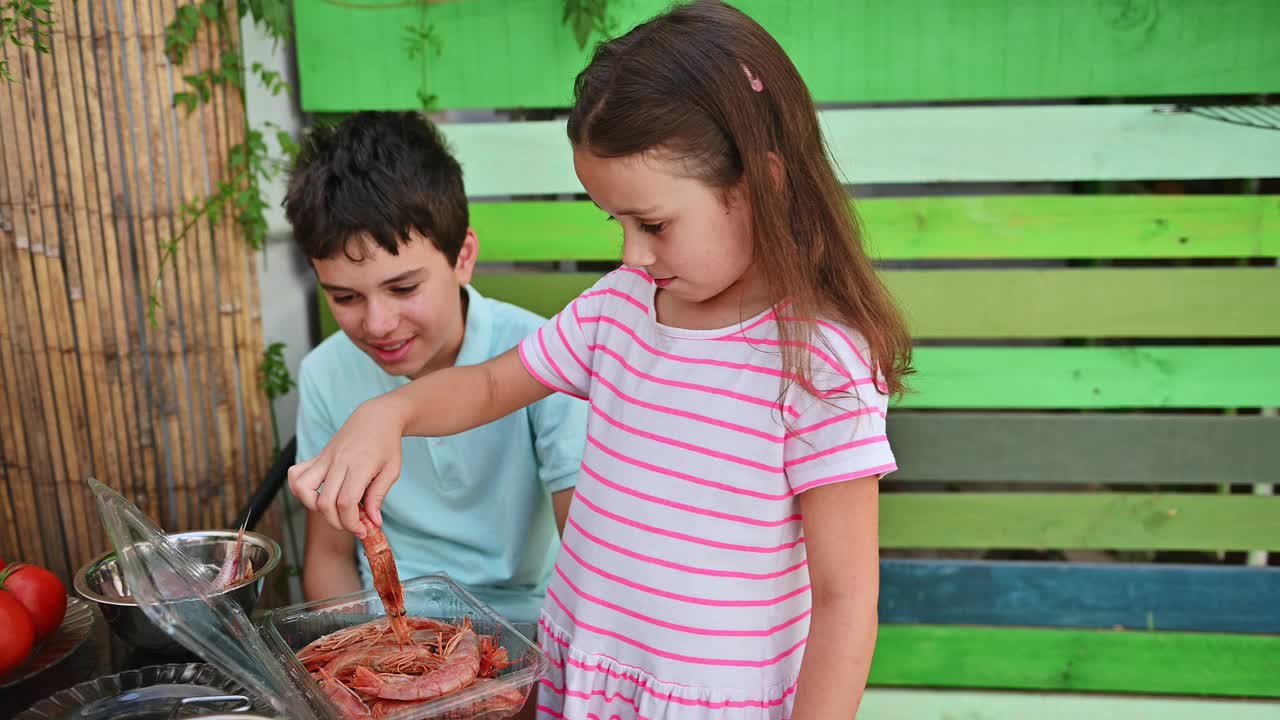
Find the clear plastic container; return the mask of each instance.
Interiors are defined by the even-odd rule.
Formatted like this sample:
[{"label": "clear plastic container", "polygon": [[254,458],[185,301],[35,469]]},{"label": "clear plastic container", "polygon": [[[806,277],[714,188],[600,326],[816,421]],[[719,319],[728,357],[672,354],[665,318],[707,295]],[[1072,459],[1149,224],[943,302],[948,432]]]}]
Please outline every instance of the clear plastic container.
[{"label": "clear plastic container", "polygon": [[[467,619],[478,634],[496,636],[500,645],[507,650],[511,665],[498,673],[497,684],[480,682],[444,697],[415,706],[385,717],[401,720],[449,719],[468,720],[474,718],[495,719],[513,717],[528,699],[533,688],[547,668],[548,660],[541,650],[489,607],[444,574],[418,577],[403,583],[407,615],[458,624]],[[263,636],[277,658],[314,706],[333,707],[294,653],[323,635],[386,617],[376,591],[366,591],[336,598],[300,604],[269,611],[262,620]],[[500,694],[518,693],[522,701],[514,707],[495,708]]]},{"label": "clear plastic container", "polygon": [[[242,608],[217,590],[204,572],[132,503],[91,477],[88,481],[121,564],[130,593],[148,618],[158,627],[272,706],[282,716],[295,720],[344,717],[294,655],[296,651],[322,635],[386,616],[377,592],[369,591],[327,600],[290,606],[269,612],[260,624],[251,623]],[[513,663],[492,680],[482,680],[451,694],[384,716],[396,720],[494,720],[513,716],[523,704],[511,702],[496,710],[492,707],[504,694],[513,700],[517,691],[524,702],[549,665],[544,653],[491,609],[445,575],[429,575],[403,582],[407,614],[455,623],[468,619],[479,635],[495,635]]]}]

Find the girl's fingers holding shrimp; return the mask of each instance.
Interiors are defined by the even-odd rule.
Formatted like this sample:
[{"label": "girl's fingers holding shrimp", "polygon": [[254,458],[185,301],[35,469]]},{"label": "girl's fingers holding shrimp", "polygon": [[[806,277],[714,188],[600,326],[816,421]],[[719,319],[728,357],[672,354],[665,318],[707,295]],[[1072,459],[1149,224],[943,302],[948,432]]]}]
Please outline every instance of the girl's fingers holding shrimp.
[{"label": "girl's fingers holding shrimp", "polygon": [[382,523],[380,508],[391,487],[398,479],[400,472],[400,463],[398,459],[386,463],[364,493],[364,504],[367,515],[375,525],[380,527]]},{"label": "girl's fingers holding shrimp", "polygon": [[326,465],[320,462],[318,457],[291,466],[287,473],[290,492],[309,510],[315,510],[316,497],[318,489],[324,479]]},{"label": "girl's fingers holding shrimp", "polygon": [[337,502],[339,494],[345,482],[347,470],[345,466],[338,467],[330,465],[315,500],[316,504],[315,510],[320,513],[331,526],[340,530],[347,530],[341,522],[337,508]]},{"label": "girl's fingers holding shrimp", "polygon": [[340,489],[336,494],[336,514],[341,527],[363,539],[366,533],[364,525],[360,519],[359,505],[365,494],[366,489],[369,485],[374,473],[364,465],[354,465],[347,468],[346,474]]}]

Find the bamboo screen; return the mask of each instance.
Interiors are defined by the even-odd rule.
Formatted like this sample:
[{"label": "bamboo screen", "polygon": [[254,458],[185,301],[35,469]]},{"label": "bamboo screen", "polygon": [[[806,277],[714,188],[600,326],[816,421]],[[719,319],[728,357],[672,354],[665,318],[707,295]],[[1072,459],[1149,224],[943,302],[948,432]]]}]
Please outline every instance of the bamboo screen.
[{"label": "bamboo screen", "polygon": [[0,555],[46,565],[65,578],[108,544],[84,481],[91,475],[119,490],[168,531],[229,526],[265,473],[272,456],[269,409],[256,381],[262,341],[255,259],[233,223],[196,223],[162,276],[154,325],[146,313],[165,245],[185,226],[181,203],[206,196],[223,175],[228,148],[244,139],[244,109],[239,93],[221,91],[194,113],[172,109],[170,97],[184,76],[211,67],[220,56],[215,28],[209,27],[181,68],[165,59],[163,30],[179,3],[174,0],[123,0],[58,4],[48,54],[8,46],[3,49],[16,83],[0,82],[0,257],[2,265],[0,335]]}]

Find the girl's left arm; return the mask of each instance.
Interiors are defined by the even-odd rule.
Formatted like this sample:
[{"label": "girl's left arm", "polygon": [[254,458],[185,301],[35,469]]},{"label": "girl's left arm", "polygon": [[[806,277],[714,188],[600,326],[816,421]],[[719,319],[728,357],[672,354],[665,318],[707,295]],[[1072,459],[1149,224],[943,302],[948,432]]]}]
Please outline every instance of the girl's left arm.
[{"label": "girl's left arm", "polygon": [[792,720],[853,720],[865,689],[877,636],[879,576],[878,495],[879,475],[812,488],[799,496],[811,584],[812,606],[809,635],[803,656]]}]

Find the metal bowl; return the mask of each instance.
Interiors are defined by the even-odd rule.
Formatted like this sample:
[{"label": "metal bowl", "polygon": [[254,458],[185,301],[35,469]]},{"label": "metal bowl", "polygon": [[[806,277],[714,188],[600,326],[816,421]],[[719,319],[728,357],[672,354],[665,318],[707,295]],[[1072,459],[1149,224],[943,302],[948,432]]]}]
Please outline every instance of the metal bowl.
[{"label": "metal bowl", "polygon": [[[99,606],[107,624],[118,637],[136,648],[161,655],[179,656],[189,654],[179,643],[151,622],[131,596],[115,551],[108,551],[94,558],[80,568],[74,579],[74,586],[78,594]],[[239,605],[248,615],[256,605],[265,577],[275,569],[281,558],[281,549],[278,543],[266,536],[253,532],[245,532],[243,554],[253,567],[253,576],[249,579],[230,586],[220,593]],[[169,534],[168,538],[197,563],[209,567],[213,573],[236,545],[238,530],[204,530]]]}]

